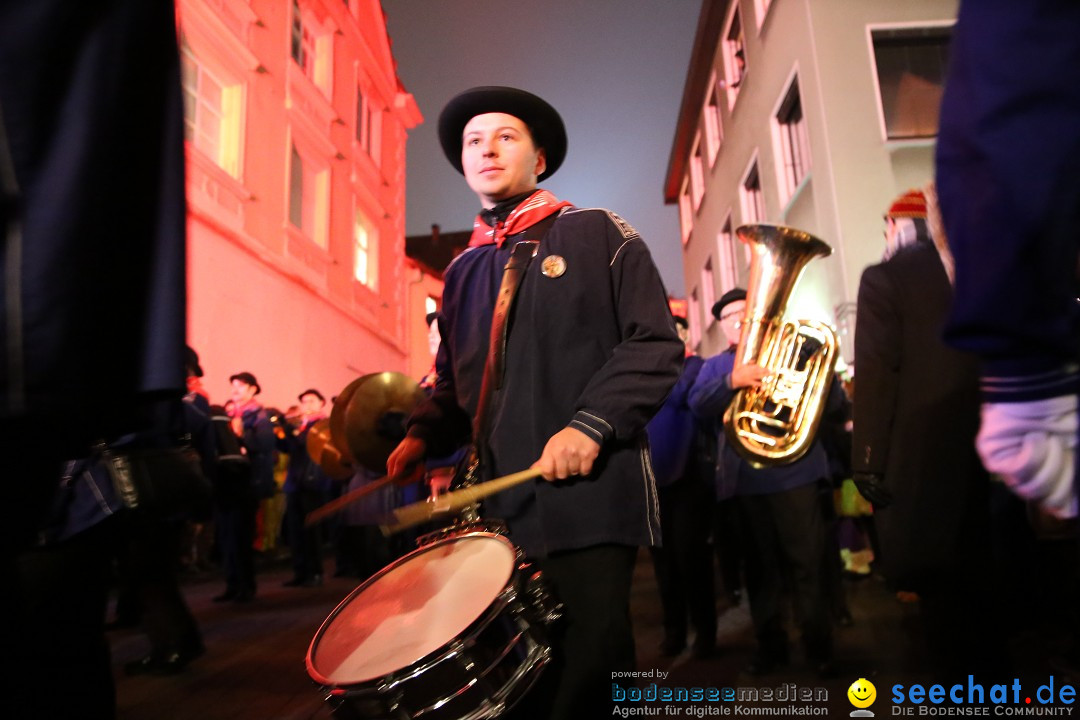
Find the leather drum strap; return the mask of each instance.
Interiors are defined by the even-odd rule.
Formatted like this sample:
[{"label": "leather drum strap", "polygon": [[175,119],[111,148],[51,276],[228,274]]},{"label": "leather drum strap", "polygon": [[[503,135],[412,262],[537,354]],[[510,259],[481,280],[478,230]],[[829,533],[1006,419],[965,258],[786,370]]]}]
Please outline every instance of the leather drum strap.
[{"label": "leather drum strap", "polygon": [[474,422],[474,446],[480,459],[486,455],[479,450],[486,445],[487,417],[493,389],[500,389],[503,383],[509,319],[518,289],[529,265],[538,252],[540,241],[561,213],[555,213],[526,229],[522,234],[524,239],[516,242],[505,267],[492,318],[488,352]]},{"label": "leather drum strap", "polygon": [[503,274],[492,317],[488,356],[485,365],[478,402],[477,412],[474,422],[474,442],[478,447],[486,443],[487,418],[492,390],[502,386],[507,338],[507,327],[511,309],[519,287],[529,265],[537,253],[539,246],[539,241],[522,240],[515,243]]}]

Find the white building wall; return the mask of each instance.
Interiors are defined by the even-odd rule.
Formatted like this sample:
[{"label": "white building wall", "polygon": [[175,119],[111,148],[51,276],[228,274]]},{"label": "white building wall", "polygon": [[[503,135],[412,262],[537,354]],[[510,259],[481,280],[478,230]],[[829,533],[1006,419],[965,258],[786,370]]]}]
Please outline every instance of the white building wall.
[{"label": "white building wall", "polygon": [[[684,274],[688,295],[696,288],[701,298],[702,269],[711,256],[717,268],[717,238],[729,211],[735,228],[746,220],[739,199],[739,189],[751,160],[756,156],[768,222],[793,226],[816,235],[835,248],[831,258],[811,261],[789,305],[789,316],[821,319],[840,325],[844,358],[852,359],[851,341],[844,333],[863,268],[879,259],[883,248],[882,215],[891,200],[905,189],[921,186],[932,178],[933,140],[886,142],[883,131],[870,36],[870,27],[947,24],[955,18],[957,0],[774,0],[761,24],[754,16],[754,0],[734,0],[727,8],[726,19],[737,6],[742,18],[747,67],[733,107],[723,97],[720,106],[724,141],[713,165],[704,169],[705,198],[693,216],[693,226],[684,249]],[[778,175],[773,118],[792,78],[797,73],[812,162],[809,174],[789,199],[784,199]],[[724,348],[725,342],[707,307],[702,307],[696,319],[701,330],[699,351],[708,356]],[[728,26],[726,20],[712,61],[719,77],[725,77],[723,39]],[[740,253],[740,284],[746,283],[745,255]]]}]

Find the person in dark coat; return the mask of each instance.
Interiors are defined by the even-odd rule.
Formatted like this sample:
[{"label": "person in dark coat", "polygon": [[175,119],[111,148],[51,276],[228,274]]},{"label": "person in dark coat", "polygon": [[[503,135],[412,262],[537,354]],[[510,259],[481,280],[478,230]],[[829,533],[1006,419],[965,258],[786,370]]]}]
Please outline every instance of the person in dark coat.
[{"label": "person in dark coat", "polygon": [[[827,535],[833,528],[824,514],[819,491],[827,486],[830,474],[826,454],[820,439],[815,438],[805,455],[788,464],[757,468],[738,454],[721,429],[718,433],[717,497],[737,496],[746,545],[746,579],[751,612],[758,648],[745,670],[750,675],[764,675],[789,662],[789,642],[784,623],[785,574],[790,568],[793,593],[799,607],[803,646],[809,663],[822,678],[834,674],[829,580],[824,561]],[[716,420],[716,427],[722,428],[722,418],[741,387],[759,386],[769,371],[758,364],[735,364],[736,345],[706,360],[688,396],[691,409],[701,418]],[[738,337],[746,309],[746,291],[738,287],[725,293],[711,308],[729,341]],[[843,408],[843,394],[836,382],[831,384],[825,403],[825,413],[837,413]]]},{"label": "person in dark coat", "polygon": [[[985,466],[1016,493],[1056,518],[1074,518],[1078,515],[1077,454],[1080,412],[1080,174],[1080,85],[1074,79],[1080,71],[1080,4],[1066,0],[961,2],[952,40],[934,159],[944,224],[955,259],[955,299],[944,331],[947,344],[978,356],[982,381],[982,420],[977,446]],[[1024,59],[1013,63],[1005,55]]]},{"label": "person in dark coat", "polygon": [[[687,398],[704,361],[699,355],[691,354],[685,358],[683,372],[664,404],[647,426],[659,497],[663,545],[650,547],[664,618],[664,636],[660,646],[664,656],[677,656],[687,645],[688,615],[696,633],[691,652],[695,658],[709,657],[715,650],[717,622],[714,574],[709,539],[714,500],[713,483],[714,463],[706,445],[713,441],[707,434],[715,431],[711,425],[696,418],[689,407]],[[686,318],[675,317],[681,339],[687,342],[688,330]]]},{"label": "person in dark coat", "polygon": [[992,601],[987,588],[990,507],[988,477],[975,452],[974,441],[979,422],[978,369],[974,358],[946,346],[941,337],[952,294],[945,264],[928,231],[926,198],[918,189],[898,196],[886,213],[886,260],[865,269],[859,286],[855,343],[856,391],[854,401],[853,469],[857,486],[874,505],[882,557],[878,565],[893,589],[918,593],[926,638],[939,677],[948,678],[987,667],[996,651],[985,640],[1000,634],[985,632],[989,625],[985,609]]},{"label": "person in dark coat", "polygon": [[[510,538],[535,560],[565,608],[554,667],[544,672],[553,689],[535,694],[551,718],[600,717],[611,713],[612,673],[634,670],[634,646],[629,611],[630,585],[638,547],[659,542],[659,517],[644,428],[678,378],[684,347],[677,337],[660,278],[643,240],[630,224],[609,210],[576,208],[536,185],[556,171],[566,155],[567,139],[560,115],[543,99],[514,88],[485,87],[468,90],[452,99],[440,115],[439,134],[447,158],[464,176],[482,205],[469,246],[447,269],[439,325],[441,335],[435,392],[410,418],[407,436],[390,457],[387,472],[419,481],[427,456],[445,456],[471,439],[478,445],[482,480],[535,467],[544,477],[486,498],[485,513],[506,523]],[[536,251],[524,270],[518,294],[507,315],[506,334],[492,334],[492,319],[506,264],[515,248]],[[477,437],[471,437],[490,357],[490,401]]]},{"label": "person in dark coat", "polygon": [[[127,579],[136,597],[144,630],[150,643],[150,651],[139,659],[125,663],[124,670],[127,675],[155,674],[166,675],[182,672],[190,662],[203,654],[205,650],[198,625],[184,598],[177,575],[177,558],[186,523],[193,517],[203,519],[209,508],[200,506],[160,517],[137,512],[125,514],[125,542],[122,550]],[[211,424],[209,402],[199,382],[203,374],[196,352],[188,346],[184,357],[190,391],[183,399],[181,430],[189,439],[191,449],[197,453],[204,477],[212,477],[216,454]]]},{"label": "person in dark coat", "polygon": [[323,576],[321,527],[306,527],[304,522],[306,515],[326,502],[330,488],[330,480],[307,452],[307,438],[312,426],[326,417],[324,396],[315,388],[303,391],[298,397],[302,412],[298,427],[284,427],[278,442],[278,449],[288,454],[288,467],[283,488],[286,500],[285,519],[285,533],[292,557],[293,577],[283,584],[288,587],[314,587],[322,584]]},{"label": "person in dark coat", "polygon": [[[108,479],[84,466],[64,469],[68,458],[87,458],[95,444],[152,427],[150,405],[163,397],[178,400],[184,394],[183,351],[186,324],[183,115],[173,2],[14,0],[0,4],[0,221],[5,243],[0,263],[5,289],[0,301],[0,433],[6,445],[5,517],[0,526],[0,577],[6,578],[0,614],[11,620],[0,633],[0,647],[15,649],[20,657],[0,679],[4,716],[25,718],[112,717],[115,705],[108,649],[103,631],[113,506],[98,490],[108,494]],[[61,518],[49,516],[58,503],[66,507]]]},{"label": "person in dark coat", "polygon": [[246,466],[238,467],[234,477],[218,478],[218,488],[216,522],[217,537],[226,577],[225,591],[212,599],[216,602],[249,602],[254,598],[256,587],[253,541],[255,537],[257,512],[261,499],[272,495],[276,488],[273,476],[276,440],[272,423],[266,410],[254,397],[262,391],[253,373],[244,371],[231,376],[233,406],[231,412],[231,427],[241,441],[243,451],[249,462]]},{"label": "person in dark coat", "polygon": [[[945,342],[980,358],[982,422],[976,443],[985,466],[1007,484],[1013,492],[1039,508],[1039,527],[1075,523],[1078,510],[1080,407],[1080,177],[1080,86],[1074,79],[1080,71],[1080,4],[1067,0],[961,2],[952,38],[935,154],[936,178],[944,221],[955,260],[955,299],[945,330]],[[1060,598],[1064,608],[1051,608],[1037,614],[1052,620],[1056,638],[1073,635],[1064,662],[1071,675],[1080,674],[1080,646],[1075,609],[1080,605],[1073,590],[1040,594]],[[1069,561],[1053,563],[1042,579],[1044,583],[1076,572],[1076,547]],[[1015,64],[993,48],[1004,48],[1024,62]]]}]

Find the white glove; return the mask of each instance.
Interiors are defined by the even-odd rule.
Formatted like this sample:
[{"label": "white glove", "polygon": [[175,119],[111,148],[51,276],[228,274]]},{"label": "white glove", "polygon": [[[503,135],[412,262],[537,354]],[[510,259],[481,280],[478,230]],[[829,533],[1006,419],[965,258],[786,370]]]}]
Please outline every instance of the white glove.
[{"label": "white glove", "polygon": [[976,441],[977,449],[985,467],[990,472],[999,475],[1014,493],[1041,506],[1045,511],[1058,518],[1069,518],[1077,516],[1077,496],[1074,484],[1077,437],[1077,396],[1055,397],[1043,400],[1013,403],[983,403],[982,408],[982,422]]}]

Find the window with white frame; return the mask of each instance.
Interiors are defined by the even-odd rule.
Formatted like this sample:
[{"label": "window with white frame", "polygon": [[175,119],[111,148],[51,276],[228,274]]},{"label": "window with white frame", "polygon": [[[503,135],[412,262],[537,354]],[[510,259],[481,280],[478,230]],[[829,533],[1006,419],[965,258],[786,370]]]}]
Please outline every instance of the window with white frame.
[{"label": "window with white frame", "polygon": [[713,76],[710,80],[702,115],[707,158],[710,168],[715,162],[722,139],[721,117],[720,113],[716,75],[714,70]]},{"label": "window with white frame", "polygon": [[935,137],[938,130],[939,110],[942,96],[952,27],[937,27],[873,29],[871,35],[882,116],[887,139],[914,139]]},{"label": "window with white frame", "polygon": [[689,295],[688,300],[688,317],[690,341],[691,347],[696,348],[700,341],[702,324],[701,303],[699,297],[698,289],[694,288]]},{"label": "window with white frame", "polygon": [[290,53],[292,58],[305,75],[328,97],[332,94],[331,80],[332,64],[331,32],[321,26],[311,11],[300,7],[299,0],[292,0],[292,17],[290,41]]},{"label": "window with white frame", "polygon": [[325,249],[328,245],[327,224],[329,168],[319,168],[312,162],[301,154],[294,143],[290,149],[289,182],[289,223],[309,239]]},{"label": "window with white frame", "polygon": [[762,223],[766,217],[758,164],[755,157],[742,182],[740,192],[741,196],[742,216],[745,224]]},{"label": "window with white frame", "polygon": [[315,44],[315,39],[309,28],[305,26],[298,0],[293,0],[292,9],[291,42],[290,46],[292,58],[308,77],[313,79],[316,59]]},{"label": "window with white frame", "polygon": [[679,196],[680,226],[682,238],[682,242],[684,245],[688,242],[693,226],[693,212],[690,195],[690,182],[689,177],[685,177]]},{"label": "window with white frame", "polygon": [[792,80],[781,102],[774,118],[777,144],[776,153],[780,175],[780,187],[784,202],[791,198],[800,184],[809,172],[811,162],[808,132],[802,108],[797,75]]},{"label": "window with white frame", "polygon": [[704,183],[704,160],[702,151],[701,134],[698,133],[694,141],[690,159],[690,184],[693,204],[692,206],[695,211],[699,209],[705,192]]},{"label": "window with white frame", "polygon": [[727,93],[729,108],[733,106],[746,71],[745,43],[739,7],[737,3],[733,3],[733,12],[729,19],[722,46],[724,60],[725,82]]},{"label": "window with white frame", "polygon": [[357,210],[354,221],[354,280],[375,291],[378,285],[377,260],[377,246],[374,229],[361,212]]},{"label": "window with white frame", "polygon": [[720,292],[723,293],[736,287],[738,282],[738,266],[737,241],[733,232],[731,215],[730,211],[717,238],[718,249],[717,253],[720,279]]},{"label": "window with white frame", "polygon": [[182,89],[184,104],[184,130],[185,140],[235,178],[239,176],[240,156],[240,105],[241,89],[239,84],[229,84],[216,76],[202,64],[182,34],[180,44]]},{"label": "window with white frame", "polygon": [[710,324],[713,319],[711,313],[711,309],[715,301],[715,293],[713,264],[712,257],[709,257],[702,269],[701,274],[702,306],[704,311],[704,316],[706,325]]}]

